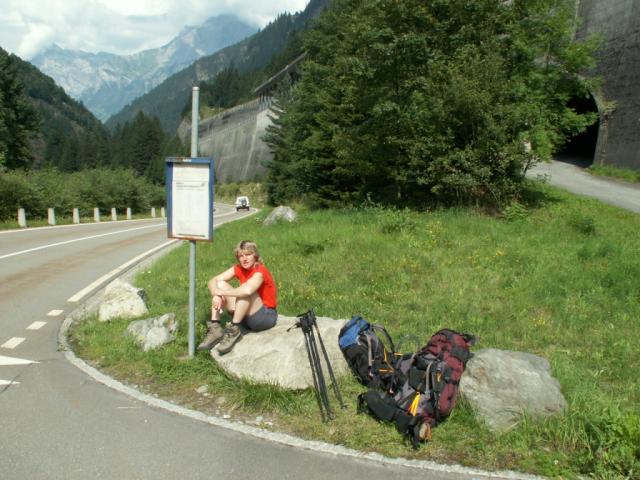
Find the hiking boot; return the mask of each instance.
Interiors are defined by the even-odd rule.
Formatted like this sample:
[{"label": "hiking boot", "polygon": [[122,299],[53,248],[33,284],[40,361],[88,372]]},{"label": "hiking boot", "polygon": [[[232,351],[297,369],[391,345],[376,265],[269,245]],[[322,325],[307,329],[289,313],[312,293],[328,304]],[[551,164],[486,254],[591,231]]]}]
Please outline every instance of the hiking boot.
[{"label": "hiking boot", "polygon": [[215,349],[221,354],[225,354],[231,351],[233,347],[240,339],[242,335],[239,326],[235,324],[231,324],[226,327],[224,331],[224,335],[222,339]]},{"label": "hiking boot", "polygon": [[197,348],[199,350],[209,350],[218,343],[222,340],[224,332],[219,322],[209,322],[208,330],[204,338]]}]

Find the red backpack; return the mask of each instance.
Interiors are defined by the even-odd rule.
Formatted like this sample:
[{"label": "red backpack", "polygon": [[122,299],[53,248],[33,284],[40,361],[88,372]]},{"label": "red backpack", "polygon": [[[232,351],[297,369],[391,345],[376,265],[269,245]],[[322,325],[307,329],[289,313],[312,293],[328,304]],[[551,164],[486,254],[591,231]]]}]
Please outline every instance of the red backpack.
[{"label": "red backpack", "polygon": [[396,367],[397,374],[394,390],[385,392],[371,390],[359,396],[360,411],[365,410],[382,420],[395,422],[397,428],[401,433],[408,434],[414,446],[418,445],[420,441],[429,440],[431,429],[443,421],[449,416],[455,405],[460,379],[466,364],[473,354],[468,350],[475,342],[475,337],[447,329],[442,329],[433,335],[427,344],[419,352],[403,358]]}]

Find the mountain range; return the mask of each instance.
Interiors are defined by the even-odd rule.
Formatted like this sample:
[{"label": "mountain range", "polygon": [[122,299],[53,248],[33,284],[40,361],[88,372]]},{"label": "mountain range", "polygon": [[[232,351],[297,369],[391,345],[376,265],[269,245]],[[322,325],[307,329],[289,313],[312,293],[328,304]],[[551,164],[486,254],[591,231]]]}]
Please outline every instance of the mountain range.
[{"label": "mountain range", "polygon": [[[240,72],[248,72],[263,69],[272,63],[278,55],[283,54],[292,36],[308,27],[310,21],[317,17],[327,7],[331,0],[310,0],[303,11],[295,14],[282,14],[261,30],[250,36],[213,54],[200,58],[188,67],[172,75],[145,94],[136,99],[110,118],[105,124],[112,130],[118,125],[133,120],[137,113],[141,111],[147,116],[158,117],[166,132],[175,133],[182,119],[182,112],[190,100],[191,88],[203,82],[211,82],[221,71],[233,64]],[[295,55],[283,62],[280,68],[297,56]]]},{"label": "mountain range", "polygon": [[259,28],[243,21],[233,15],[221,15],[207,19],[202,25],[195,27],[186,27],[172,40],[164,46],[129,55],[118,55],[104,52],[94,53],[64,49],[55,45],[32,58],[30,62],[52,78],[70,95],[81,102],[101,120],[105,121],[135,99],[143,95],[174,74],[188,67],[201,57],[207,56],[254,34]]}]

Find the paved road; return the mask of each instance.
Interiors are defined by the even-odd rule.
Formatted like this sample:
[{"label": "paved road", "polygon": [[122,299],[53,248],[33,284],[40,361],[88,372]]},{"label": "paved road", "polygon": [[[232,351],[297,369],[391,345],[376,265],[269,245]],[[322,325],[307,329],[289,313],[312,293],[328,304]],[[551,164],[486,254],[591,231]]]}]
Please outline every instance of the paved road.
[{"label": "paved road", "polygon": [[[90,368],[71,353],[58,350],[57,334],[63,319],[87,297],[97,278],[105,281],[112,270],[167,242],[165,224],[160,219],[0,232],[0,445],[0,478],[7,480],[19,479],[46,480],[124,479],[225,478],[234,479],[381,479],[414,479],[417,474],[426,479],[486,478],[489,474],[457,467],[445,467],[425,462],[386,460],[330,445],[309,442],[192,412],[131,390]],[[243,215],[218,208],[216,223]],[[507,472],[492,478],[528,478]]]},{"label": "paved road", "polygon": [[581,167],[573,163],[558,161],[552,161],[548,163],[541,163],[527,173],[527,177],[534,178],[541,176],[548,177],[551,184],[580,195],[596,198],[606,203],[635,212],[640,214],[640,186],[628,183],[595,176],[588,173]]}]

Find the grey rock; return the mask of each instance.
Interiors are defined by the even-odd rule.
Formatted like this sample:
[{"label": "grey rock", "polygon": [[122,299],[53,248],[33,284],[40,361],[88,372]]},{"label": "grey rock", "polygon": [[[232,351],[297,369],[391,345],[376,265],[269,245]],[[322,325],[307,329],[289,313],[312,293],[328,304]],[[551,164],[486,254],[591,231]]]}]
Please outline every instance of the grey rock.
[{"label": "grey rock", "polygon": [[[240,340],[228,354],[220,355],[215,348],[211,350],[211,356],[228,373],[236,377],[263,383],[270,383],[291,389],[302,389],[313,387],[313,379],[305,345],[304,335],[300,327],[288,330],[298,320],[294,317],[279,316],[276,326],[268,330],[260,332],[245,332]],[[349,371],[338,345],[338,332],[346,321],[317,316],[316,321],[334,373],[338,376]],[[322,358],[323,371],[329,388],[330,382],[325,363]],[[320,343],[316,332],[317,348],[322,356]]]},{"label": "grey rock", "polygon": [[460,383],[460,394],[466,398],[479,418],[485,421],[488,427],[496,431],[505,431],[515,426],[524,412],[535,418],[544,417],[560,413],[566,409],[567,403],[561,392],[559,382],[551,376],[550,366],[547,360],[539,356],[527,353],[492,349],[486,349],[474,352],[474,357],[468,362]]},{"label": "grey rock", "polygon": [[169,313],[158,317],[131,322],[127,328],[126,334],[133,336],[134,340],[145,352],[162,346],[175,340],[174,334],[177,330],[178,324],[173,313]]},{"label": "grey rock", "polygon": [[146,296],[145,290],[134,287],[125,281],[117,278],[106,287],[103,298],[98,310],[98,318],[100,322],[104,322],[109,321],[115,318],[134,318],[149,314],[145,300]]},{"label": "grey rock", "polygon": [[197,393],[202,394],[208,393],[208,385],[203,385],[199,387],[196,390]]},{"label": "grey rock", "polygon": [[279,206],[274,209],[264,221],[263,223],[265,226],[269,226],[281,221],[293,222],[297,219],[297,215],[295,211],[291,208],[286,206]]}]

